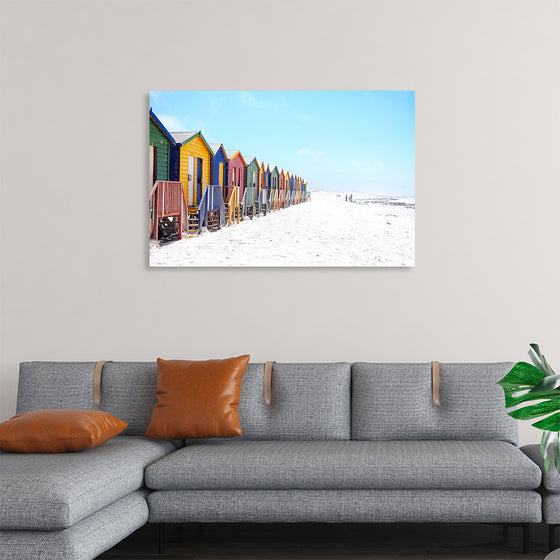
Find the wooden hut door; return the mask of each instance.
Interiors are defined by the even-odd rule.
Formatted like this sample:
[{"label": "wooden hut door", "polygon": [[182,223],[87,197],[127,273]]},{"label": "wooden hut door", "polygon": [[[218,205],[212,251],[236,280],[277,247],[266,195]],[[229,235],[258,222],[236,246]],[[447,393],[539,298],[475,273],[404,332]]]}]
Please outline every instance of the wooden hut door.
[{"label": "wooden hut door", "polygon": [[194,156],[188,156],[188,202],[187,200],[188,206],[192,206],[195,204],[194,199],[194,175],[195,171],[194,166]]},{"label": "wooden hut door", "polygon": [[219,184],[222,188],[224,185],[223,178],[223,174],[224,168],[223,170],[224,165],[225,164],[221,163],[219,165]]},{"label": "wooden hut door", "polygon": [[196,171],[197,181],[197,194],[196,203],[198,204],[202,197],[202,172],[203,162],[202,158],[197,158],[197,167]]},{"label": "wooden hut door", "polygon": [[149,162],[149,178],[150,176],[152,181],[150,189],[154,185],[157,180],[157,147],[150,145]]}]

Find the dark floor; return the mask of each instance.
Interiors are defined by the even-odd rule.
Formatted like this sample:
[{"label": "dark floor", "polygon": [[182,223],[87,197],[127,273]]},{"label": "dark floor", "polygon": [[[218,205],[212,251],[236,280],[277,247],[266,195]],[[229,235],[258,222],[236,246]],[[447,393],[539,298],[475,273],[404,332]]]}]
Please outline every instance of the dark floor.
[{"label": "dark floor", "polygon": [[187,524],[181,527],[174,525],[166,526],[165,553],[158,555],[158,527],[151,525],[146,526],[100,557],[104,560],[133,559],[196,560],[250,560],[263,559],[330,560],[395,559],[401,558],[413,560],[503,560],[510,559],[541,560],[548,554],[548,530],[545,524],[530,526],[530,550],[526,556],[522,551],[522,528],[497,525],[449,524],[384,524],[371,525],[337,524],[285,524],[281,525],[239,524],[215,524],[199,525]]}]

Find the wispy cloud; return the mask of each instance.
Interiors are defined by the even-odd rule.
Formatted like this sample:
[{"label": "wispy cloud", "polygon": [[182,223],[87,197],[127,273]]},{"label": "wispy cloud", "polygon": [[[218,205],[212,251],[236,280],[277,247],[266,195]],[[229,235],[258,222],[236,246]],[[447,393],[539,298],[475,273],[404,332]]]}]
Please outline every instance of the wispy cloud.
[{"label": "wispy cloud", "polygon": [[164,125],[169,131],[180,131],[189,130],[187,122],[182,119],[172,115],[162,114],[158,114],[157,116]]},{"label": "wispy cloud", "polygon": [[216,96],[211,98],[210,103],[210,109],[213,114],[219,114],[224,106],[224,102],[225,102],[224,98],[219,96]]},{"label": "wispy cloud", "polygon": [[301,148],[296,152],[299,157],[311,160],[315,163],[323,163],[328,162],[329,158],[325,151],[317,150],[313,149],[307,146]]},{"label": "wispy cloud", "polygon": [[158,117],[164,125],[170,132],[187,131],[202,131],[206,134],[208,130],[208,126],[206,122],[199,119],[188,119],[176,117],[172,115],[158,114]]},{"label": "wispy cloud", "polygon": [[238,95],[241,101],[247,104],[247,105],[254,106],[258,103],[256,99],[250,92],[246,91],[239,91]]},{"label": "wispy cloud", "polygon": [[189,130],[197,130],[195,131],[201,130],[204,134],[208,133],[209,128],[206,122],[198,119],[197,119],[193,121],[189,121],[189,126],[190,126]]}]

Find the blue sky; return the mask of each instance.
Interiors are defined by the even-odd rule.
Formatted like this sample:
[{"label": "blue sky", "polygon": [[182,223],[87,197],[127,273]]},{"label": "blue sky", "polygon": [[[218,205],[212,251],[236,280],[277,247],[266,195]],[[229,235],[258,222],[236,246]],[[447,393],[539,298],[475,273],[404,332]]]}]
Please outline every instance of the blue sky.
[{"label": "blue sky", "polygon": [[354,191],[415,196],[415,94],[411,91],[151,91],[150,106],[169,131],[201,131],[208,142],[221,142],[226,149],[240,150],[242,154],[255,157],[306,178],[310,188],[322,188],[339,191]]}]

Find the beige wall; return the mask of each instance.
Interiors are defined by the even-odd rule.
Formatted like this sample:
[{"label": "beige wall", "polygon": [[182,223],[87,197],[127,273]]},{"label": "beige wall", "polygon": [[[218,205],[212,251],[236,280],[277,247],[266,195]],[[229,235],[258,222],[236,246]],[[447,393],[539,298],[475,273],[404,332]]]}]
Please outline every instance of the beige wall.
[{"label": "beige wall", "polygon": [[[124,1],[120,2],[5,0],[0,3],[1,79],[0,97],[1,247],[0,421],[14,413],[18,362],[25,360],[151,360],[159,356],[201,359],[250,352],[254,360],[303,361],[493,361],[525,359],[528,343],[537,340],[560,371],[560,119],[559,38],[560,4],[555,0],[535,2],[512,0],[343,1],[321,0]],[[258,89],[265,88],[336,89],[411,89],[416,91],[417,265],[414,269],[149,269],[146,262],[147,96],[149,89]],[[223,60],[221,72],[199,67],[194,84],[184,54],[186,45],[197,46],[201,60]],[[267,286],[268,295],[277,294],[279,304],[266,310],[262,304],[244,305],[256,286]],[[269,71],[250,84],[233,59]],[[226,286],[239,295],[239,304],[216,296]],[[536,439],[538,433],[522,425],[522,442]],[[291,30],[295,37],[287,44],[273,29]],[[253,25],[255,35],[229,33],[264,21],[269,25]]]}]

